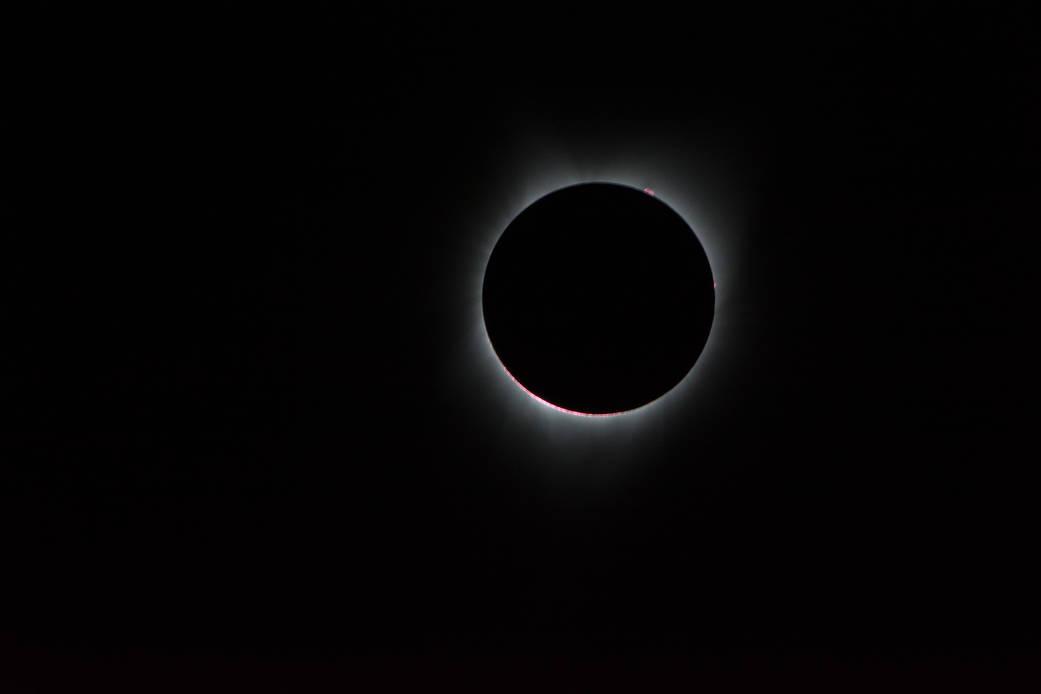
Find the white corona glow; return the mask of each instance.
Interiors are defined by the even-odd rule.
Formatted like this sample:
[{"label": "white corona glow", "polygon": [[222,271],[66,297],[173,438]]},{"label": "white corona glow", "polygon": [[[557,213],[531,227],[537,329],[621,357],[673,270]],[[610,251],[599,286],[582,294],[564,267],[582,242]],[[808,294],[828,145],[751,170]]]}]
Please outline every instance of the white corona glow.
[{"label": "white corona glow", "polygon": [[[665,132],[651,137],[644,133],[622,134],[613,141],[575,143],[518,138],[514,155],[504,154],[496,170],[481,176],[481,194],[459,200],[460,224],[445,238],[456,244],[445,246],[444,276],[456,298],[450,304],[462,310],[457,343],[449,348],[456,357],[446,365],[445,392],[458,395],[444,403],[459,410],[462,420],[483,430],[508,432],[520,456],[541,461],[557,474],[583,457],[581,451],[619,462],[641,456],[675,429],[690,429],[698,409],[719,407],[711,398],[725,391],[726,346],[735,343],[748,326],[744,321],[747,311],[730,303],[739,282],[742,216],[728,171],[733,167],[731,151],[713,155],[715,149],[679,148]],[[486,265],[499,238],[513,219],[537,200],[558,189],[582,183],[615,183],[653,194],[681,216],[696,235],[707,256],[716,290],[713,324],[703,350],[692,368],[676,386],[655,400],[640,407],[615,414],[592,415],[570,411],[541,399],[517,382],[500,361],[488,337],[483,317],[482,294]],[[444,319],[457,321],[458,312]]]}]

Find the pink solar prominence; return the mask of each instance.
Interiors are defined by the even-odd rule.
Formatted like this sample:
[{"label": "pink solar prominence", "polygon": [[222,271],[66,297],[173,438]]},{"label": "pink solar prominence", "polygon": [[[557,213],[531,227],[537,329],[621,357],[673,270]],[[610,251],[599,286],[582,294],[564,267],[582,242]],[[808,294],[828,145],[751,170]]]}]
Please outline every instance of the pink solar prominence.
[{"label": "pink solar prominence", "polygon": [[526,394],[540,403],[558,411],[571,415],[585,417],[610,417],[624,414],[624,412],[600,413],[589,413],[571,410],[558,406],[538,396],[528,389],[517,379],[513,375],[503,364],[503,370],[504,370],[511,380]]}]

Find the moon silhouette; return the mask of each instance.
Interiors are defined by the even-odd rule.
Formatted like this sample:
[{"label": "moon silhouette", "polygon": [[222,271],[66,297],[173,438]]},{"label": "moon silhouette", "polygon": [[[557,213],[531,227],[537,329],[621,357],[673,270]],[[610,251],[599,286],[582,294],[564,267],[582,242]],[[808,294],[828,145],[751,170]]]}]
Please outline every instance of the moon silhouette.
[{"label": "moon silhouette", "polygon": [[532,203],[508,225],[493,249],[485,271],[482,292],[482,311],[490,343],[507,373],[530,395],[556,408],[577,415],[612,415],[631,411],[656,400],[680,383],[700,356],[710,333],[715,310],[715,288],[711,268],[701,243],[686,221],[651,191],[610,183],[586,183],[558,189]]}]

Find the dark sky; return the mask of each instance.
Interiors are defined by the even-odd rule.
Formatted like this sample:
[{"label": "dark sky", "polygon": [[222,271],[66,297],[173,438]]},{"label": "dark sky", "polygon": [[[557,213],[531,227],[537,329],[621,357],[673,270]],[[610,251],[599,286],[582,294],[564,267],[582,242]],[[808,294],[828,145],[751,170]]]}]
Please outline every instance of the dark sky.
[{"label": "dark sky", "polygon": [[[0,485],[5,563],[0,662],[13,687],[60,692],[92,675],[137,690],[179,689],[157,673],[175,671],[202,690],[225,683],[331,689],[369,678],[408,683],[470,675],[550,687],[661,676],[755,683],[781,672],[830,681],[989,680],[997,671],[1028,672],[1038,647],[1035,554],[1038,484],[1026,339],[1037,313],[1027,289],[1039,221],[1037,21],[1029,12],[986,7],[957,14],[942,4],[880,11],[866,5],[819,11],[643,7],[583,13],[517,7],[484,11],[334,10],[138,18],[140,31],[84,40],[74,25],[107,17],[48,17],[47,40],[22,58],[26,90],[6,121],[3,211]],[[703,387],[664,413],[613,431],[530,417],[509,388],[484,376],[467,336],[477,329],[466,291],[493,229],[546,169],[629,170],[654,171],[725,240],[729,331]]]}]

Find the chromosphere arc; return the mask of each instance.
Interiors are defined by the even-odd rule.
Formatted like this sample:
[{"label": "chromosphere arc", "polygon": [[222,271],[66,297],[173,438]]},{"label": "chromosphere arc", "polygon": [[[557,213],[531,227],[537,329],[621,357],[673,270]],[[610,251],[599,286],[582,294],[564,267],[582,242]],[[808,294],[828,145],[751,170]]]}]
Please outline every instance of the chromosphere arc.
[{"label": "chromosphere arc", "polygon": [[494,351],[511,377],[530,394],[552,406],[574,414],[599,415],[617,414],[649,404],[673,388],[686,376],[704,348],[713,322],[715,297],[713,277],[704,249],[687,223],[663,201],[648,191],[604,182],[565,187],[544,196],[522,211],[506,228],[490,256],[484,278],[482,303],[485,326]]}]

